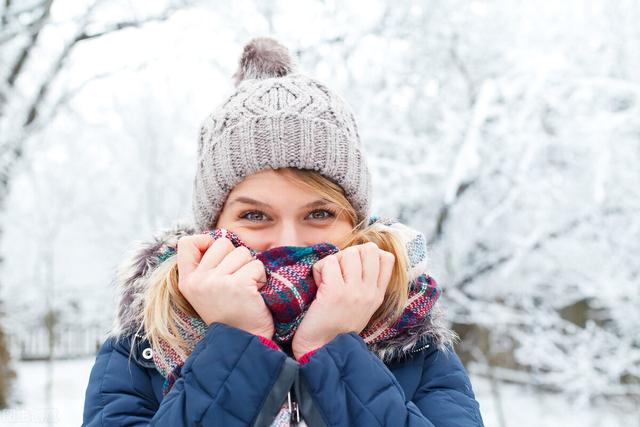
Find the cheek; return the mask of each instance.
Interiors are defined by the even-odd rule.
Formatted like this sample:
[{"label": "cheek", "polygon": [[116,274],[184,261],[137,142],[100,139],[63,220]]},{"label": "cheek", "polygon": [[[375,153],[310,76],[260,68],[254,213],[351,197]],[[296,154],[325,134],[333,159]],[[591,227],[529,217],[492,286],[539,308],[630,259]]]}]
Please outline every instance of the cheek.
[{"label": "cheek", "polygon": [[324,234],[320,240],[324,241],[328,241],[334,244],[339,246],[352,232],[352,228],[351,224],[347,221],[342,221],[337,223],[323,234]]},{"label": "cheek", "polygon": [[218,228],[224,228],[236,234],[247,246],[255,251],[260,251],[264,250],[264,233],[254,231],[245,228],[235,223],[232,219],[232,215],[228,214],[223,211],[219,218],[215,227]]},{"label": "cheek", "polygon": [[250,248],[257,252],[263,251],[269,248],[263,232],[261,233],[248,230],[231,230]]}]

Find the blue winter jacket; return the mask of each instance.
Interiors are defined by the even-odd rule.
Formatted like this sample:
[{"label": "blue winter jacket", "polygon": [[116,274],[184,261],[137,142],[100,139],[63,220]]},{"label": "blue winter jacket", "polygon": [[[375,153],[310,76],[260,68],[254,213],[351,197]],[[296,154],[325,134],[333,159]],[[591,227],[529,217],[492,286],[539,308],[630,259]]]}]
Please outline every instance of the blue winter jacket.
[{"label": "blue winter jacket", "polygon": [[162,395],[163,378],[155,368],[149,343],[140,339],[132,346],[133,331],[140,318],[141,301],[149,271],[159,263],[155,258],[164,245],[174,243],[184,230],[174,231],[141,248],[119,275],[122,294],[117,329],[120,333],[108,338],[99,351],[87,387],[82,425],[90,427],[109,426],[269,426],[285,401],[292,398],[293,415],[292,426],[300,417],[309,426],[413,426],[466,427],[483,425],[479,409],[467,374],[449,342],[442,339],[444,335],[432,322],[390,342],[369,348],[357,333],[341,334],[311,355],[306,363],[300,364],[281,350],[268,347],[256,336],[227,325],[214,323],[186,360],[179,377],[167,395]]}]

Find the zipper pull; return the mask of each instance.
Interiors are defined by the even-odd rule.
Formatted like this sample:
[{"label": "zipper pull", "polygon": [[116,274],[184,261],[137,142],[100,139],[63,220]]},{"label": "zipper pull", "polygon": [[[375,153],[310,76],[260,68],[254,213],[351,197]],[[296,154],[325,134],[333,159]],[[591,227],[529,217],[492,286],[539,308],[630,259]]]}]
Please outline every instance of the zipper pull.
[{"label": "zipper pull", "polygon": [[292,425],[297,425],[301,421],[300,417],[299,408],[298,402],[295,401],[295,395],[292,395],[291,391],[289,391],[287,397],[288,395],[288,402],[291,413],[291,419],[292,423],[296,423]]}]

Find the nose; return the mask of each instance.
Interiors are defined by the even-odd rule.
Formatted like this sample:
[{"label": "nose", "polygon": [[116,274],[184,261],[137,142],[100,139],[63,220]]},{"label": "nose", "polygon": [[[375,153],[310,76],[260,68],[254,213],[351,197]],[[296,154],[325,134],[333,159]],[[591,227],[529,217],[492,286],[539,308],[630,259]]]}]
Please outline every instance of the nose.
[{"label": "nose", "polygon": [[301,232],[298,228],[295,223],[289,222],[282,222],[278,228],[276,235],[272,243],[271,247],[288,246],[304,246],[304,240]]}]

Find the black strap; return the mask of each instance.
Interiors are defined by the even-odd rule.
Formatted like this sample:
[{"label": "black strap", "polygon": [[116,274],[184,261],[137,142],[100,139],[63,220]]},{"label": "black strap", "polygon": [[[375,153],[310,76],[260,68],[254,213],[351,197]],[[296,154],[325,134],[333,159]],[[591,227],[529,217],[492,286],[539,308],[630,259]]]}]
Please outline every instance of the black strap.
[{"label": "black strap", "polygon": [[273,387],[265,399],[264,403],[253,425],[257,427],[270,426],[280,410],[294,381],[298,374],[298,369],[299,365],[292,359],[288,357],[284,360],[284,364],[279,376],[275,382]]},{"label": "black strap", "polygon": [[309,427],[326,427],[327,425],[324,420],[308,389],[308,386],[305,379],[300,374],[298,370],[296,373],[296,378],[293,385],[298,402],[300,413],[302,414],[302,418]]}]

